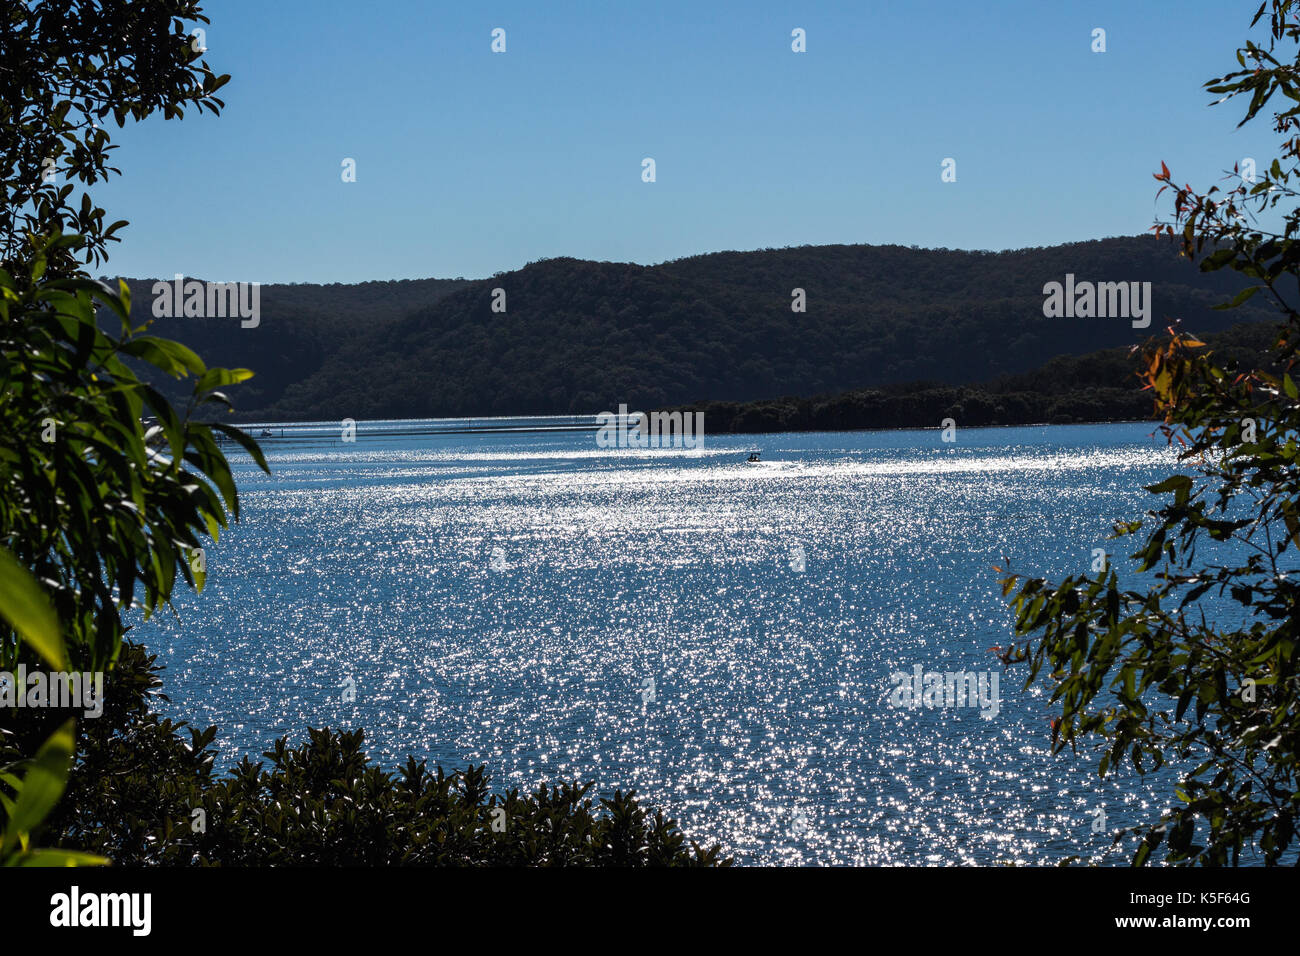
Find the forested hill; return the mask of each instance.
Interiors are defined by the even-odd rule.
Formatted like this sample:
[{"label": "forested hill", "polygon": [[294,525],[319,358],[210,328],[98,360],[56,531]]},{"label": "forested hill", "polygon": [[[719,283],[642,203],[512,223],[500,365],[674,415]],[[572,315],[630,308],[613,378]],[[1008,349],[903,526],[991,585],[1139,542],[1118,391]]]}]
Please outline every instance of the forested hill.
[{"label": "forested hill", "polygon": [[[160,319],[155,330],[191,344],[212,363],[253,368],[260,376],[234,393],[241,419],[315,419],[594,412],[626,405],[646,409],[706,400],[750,401],[788,395],[818,395],[919,380],[952,384],[985,381],[1038,368],[1056,355],[1082,354],[1141,341],[1180,317],[1188,328],[1206,334],[1245,320],[1275,318],[1263,295],[1230,312],[1211,310],[1247,284],[1235,272],[1202,273],[1179,257],[1173,240],[1139,236],[995,253],[862,245],[815,246],[702,255],[649,267],[561,258],[545,260],[480,281],[373,282],[355,286],[264,286],[259,328],[242,330],[233,319]],[[1044,318],[1044,283],[1063,282],[1069,272],[1079,281],[1153,283],[1151,327],[1136,330],[1126,318]],[[806,293],[806,312],[792,312],[792,289]],[[493,312],[494,289],[504,289],[506,312]]]},{"label": "forested hill", "polygon": [[[181,341],[198,353],[209,366],[254,369],[256,377],[230,390],[241,412],[265,410],[281,399],[287,387],[311,378],[332,355],[348,355],[359,337],[386,327],[471,282],[463,279],[439,279],[376,281],[354,284],[265,284],[259,290],[260,318],[257,327],[243,328],[238,318],[153,318],[154,279],[126,279],[132,293],[132,316],[134,324],[152,320],[149,333]],[[192,385],[165,379],[151,381],[173,399],[186,398]],[[116,331],[118,320],[106,311],[99,316],[103,327]],[[170,285],[174,277],[162,278]]]},{"label": "forested hill", "polygon": [[[1058,424],[1151,419],[1155,411],[1152,393],[1144,390],[1138,375],[1142,355],[1127,348],[1111,348],[1080,356],[1059,356],[1032,372],[1002,376],[985,383],[961,385],[914,382],[820,396],[793,396],[747,403],[697,402],[674,410],[702,413],[705,430],[710,434],[848,430],[878,428],[936,428],[948,417],[962,427],[998,425]],[[1225,331],[1206,335],[1206,345],[1226,367],[1269,368],[1269,347],[1276,339],[1278,323],[1241,323]]]}]

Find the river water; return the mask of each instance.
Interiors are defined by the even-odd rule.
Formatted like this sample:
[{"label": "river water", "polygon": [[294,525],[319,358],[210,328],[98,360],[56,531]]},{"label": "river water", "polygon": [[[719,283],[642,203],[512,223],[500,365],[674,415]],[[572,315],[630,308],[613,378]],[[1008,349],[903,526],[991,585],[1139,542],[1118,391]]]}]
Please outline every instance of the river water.
[{"label": "river water", "polygon": [[[1106,831],[1154,817],[1172,798],[1168,780],[1097,779],[1093,754],[1050,756],[1047,698],[1018,671],[1005,673],[988,648],[1007,641],[1010,621],[993,564],[1053,577],[1086,569],[1116,520],[1138,516],[1154,499],[1140,488],[1169,473],[1173,456],[1146,424],[960,430],[951,444],[937,430],[706,437],[700,449],[599,449],[591,432],[429,435],[426,423],[362,423],[355,442],[340,442],[338,428],[274,430],[266,445],[272,476],[236,459],[244,518],[207,553],[207,590],[178,595],[179,620],[163,613],[131,633],[161,655],[169,715],[220,728],[221,767],[285,734],[301,742],[307,727],[366,728],[371,756],[390,769],[411,753],[454,767],[486,762],[498,787],[530,788],[564,779],[596,780],[599,792],[634,789],[699,842],[719,842],[742,864],[875,864],[1050,863],[1071,855],[1122,863],[1093,825],[1103,810]],[[985,695],[972,706],[908,707],[892,674],[973,672]],[[762,448],[761,464],[744,461],[753,447]]]}]

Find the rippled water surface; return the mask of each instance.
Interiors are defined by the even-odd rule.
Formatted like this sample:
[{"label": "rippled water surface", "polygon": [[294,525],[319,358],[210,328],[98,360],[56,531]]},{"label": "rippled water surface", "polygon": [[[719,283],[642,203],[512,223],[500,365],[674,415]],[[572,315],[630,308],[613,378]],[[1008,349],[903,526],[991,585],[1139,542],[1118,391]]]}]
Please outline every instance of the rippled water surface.
[{"label": "rippled water surface", "polygon": [[[938,431],[761,435],[762,464],[745,464],[752,439],[707,436],[702,450],[599,450],[590,433],[377,437],[380,427],[361,424],[357,443],[267,441],[271,477],[240,460],[243,520],[208,553],[209,587],[179,600],[180,621],[162,615],[133,631],[164,660],[170,715],[220,727],[223,764],[311,726],[365,727],[372,757],[391,767],[411,753],[454,766],[486,762],[500,787],[530,788],[564,778],[595,779],[601,792],[633,788],[678,819],[692,839],[719,842],[741,863],[882,864],[1041,862],[1099,853],[1109,841],[1091,832],[1089,813],[1104,804],[1110,828],[1152,817],[1167,801],[1168,787],[1127,777],[1099,784],[1092,758],[1049,755],[1046,699],[1012,673],[1000,676],[1000,708],[989,720],[974,708],[904,709],[890,707],[891,674],[901,670],[1002,672],[988,648],[1007,639],[1009,620],[992,566],[1008,558],[1017,570],[1053,575],[1084,570],[1116,519],[1136,516],[1149,504],[1141,486],[1168,472],[1173,457],[1146,425],[964,430],[948,445]],[[342,700],[345,679],[356,681],[356,702]]]}]

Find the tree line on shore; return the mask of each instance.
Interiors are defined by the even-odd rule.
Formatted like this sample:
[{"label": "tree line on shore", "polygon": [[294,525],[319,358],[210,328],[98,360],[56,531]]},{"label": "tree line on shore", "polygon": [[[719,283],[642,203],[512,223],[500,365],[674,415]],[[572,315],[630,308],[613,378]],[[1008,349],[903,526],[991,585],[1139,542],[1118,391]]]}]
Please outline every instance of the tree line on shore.
[{"label": "tree line on shore", "polygon": [[[812,397],[791,396],[745,403],[710,401],[656,410],[700,413],[708,434],[936,427],[946,417],[963,426],[1066,424],[1152,419],[1154,401],[1139,379],[1140,356],[1131,349],[1115,348],[1078,356],[1059,356],[1030,373],[1002,376],[982,384],[954,385],[932,382],[911,382]],[[1238,364],[1259,363],[1277,333],[1269,324],[1243,323],[1205,339],[1220,357]]]}]

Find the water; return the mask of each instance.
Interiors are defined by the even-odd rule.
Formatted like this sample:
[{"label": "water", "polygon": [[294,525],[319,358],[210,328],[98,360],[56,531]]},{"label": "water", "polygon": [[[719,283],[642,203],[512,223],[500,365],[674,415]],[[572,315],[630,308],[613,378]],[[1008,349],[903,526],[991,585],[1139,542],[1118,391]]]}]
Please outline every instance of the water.
[{"label": "water", "polygon": [[[717,841],[743,864],[1049,863],[1073,854],[1096,859],[1110,839],[1092,832],[1092,813],[1104,806],[1108,830],[1154,818],[1172,797],[1166,778],[1097,780],[1094,755],[1049,755],[1049,710],[1041,689],[1022,690],[1023,673],[1004,674],[988,648],[1008,641],[1010,619],[993,564],[1057,578],[1091,563],[1115,520],[1137,516],[1154,498],[1140,489],[1170,472],[1173,456],[1146,424],[960,430],[956,444],[943,444],[938,431],[707,436],[702,450],[599,450],[591,433],[389,435],[361,422],[356,443],[339,443],[336,429],[267,445],[271,477],[239,461],[242,523],[207,552],[208,586],[202,595],[180,594],[178,621],[165,614],[132,632],[161,655],[170,714],[198,725],[219,724],[220,767],[284,734],[301,742],[307,726],[365,727],[372,758],[390,768],[412,753],[447,765],[486,762],[498,786],[528,789],[562,779],[596,780],[599,791],[634,789],[700,843]],[[978,708],[902,709],[889,706],[890,674],[968,670],[1001,674],[997,716],[982,717]],[[409,432],[421,423],[385,423],[389,432]],[[748,450],[763,449],[762,464],[745,464]],[[356,701],[344,702],[345,680],[356,683]]]}]

